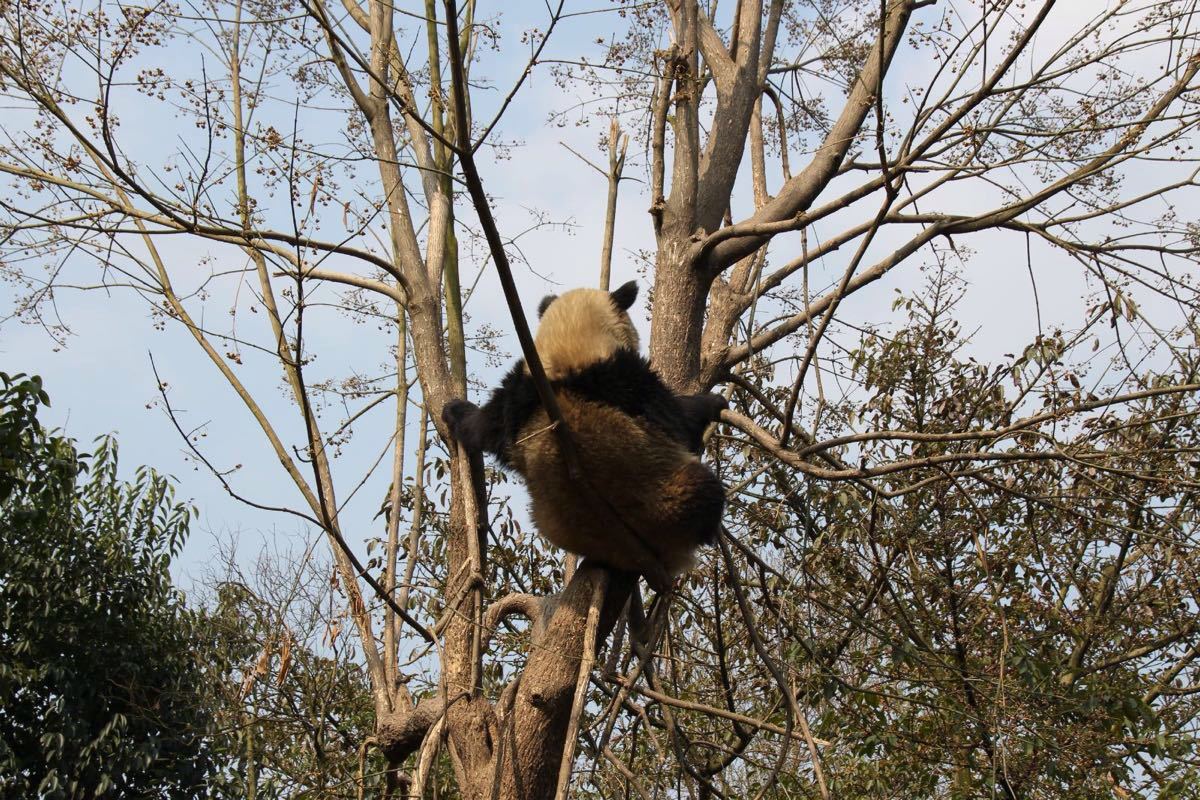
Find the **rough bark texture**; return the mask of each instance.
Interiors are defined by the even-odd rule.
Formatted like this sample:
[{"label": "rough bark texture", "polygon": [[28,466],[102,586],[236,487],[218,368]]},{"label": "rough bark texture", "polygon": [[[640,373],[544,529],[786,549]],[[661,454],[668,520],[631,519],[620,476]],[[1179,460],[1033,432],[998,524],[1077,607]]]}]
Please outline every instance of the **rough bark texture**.
[{"label": "rough bark texture", "polygon": [[673,391],[683,394],[699,392],[707,388],[698,385],[702,334],[707,296],[711,280],[705,272],[694,268],[687,254],[690,237],[678,233],[680,225],[665,226],[658,251],[650,343],[650,357],[655,369]]},{"label": "rough bark texture", "polygon": [[390,763],[401,763],[420,747],[426,733],[443,711],[443,704],[440,698],[426,698],[408,710],[379,715],[376,724],[376,738],[379,748]]},{"label": "rough bark texture", "polygon": [[[585,625],[595,584],[601,578],[602,568],[585,561],[560,597],[542,637],[531,653],[513,700],[513,705],[500,723],[502,741],[498,748],[502,757],[500,797],[504,800],[530,800],[553,797],[568,726],[574,689],[583,652]],[[609,586],[601,613],[597,641],[602,643],[606,639],[635,584],[633,575],[609,571]]]}]

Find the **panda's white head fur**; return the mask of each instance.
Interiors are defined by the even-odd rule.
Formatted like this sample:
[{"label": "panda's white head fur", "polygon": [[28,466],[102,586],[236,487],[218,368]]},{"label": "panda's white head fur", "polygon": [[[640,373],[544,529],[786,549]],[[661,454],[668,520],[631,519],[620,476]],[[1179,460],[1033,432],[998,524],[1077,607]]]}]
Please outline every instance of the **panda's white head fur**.
[{"label": "panda's white head fur", "polygon": [[622,349],[638,350],[638,335],[627,313],[637,296],[637,284],[631,281],[611,292],[598,289],[578,288],[557,296],[543,298],[538,308],[540,321],[535,340],[536,348],[548,378],[553,380],[606,359]]}]

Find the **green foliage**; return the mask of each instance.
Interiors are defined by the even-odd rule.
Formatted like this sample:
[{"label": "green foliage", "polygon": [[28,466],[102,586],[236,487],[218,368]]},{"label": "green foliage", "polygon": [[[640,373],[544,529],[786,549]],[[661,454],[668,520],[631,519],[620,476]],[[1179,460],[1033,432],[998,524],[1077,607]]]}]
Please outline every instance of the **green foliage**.
[{"label": "green foliage", "polygon": [[78,454],[72,441],[45,431],[36,420],[37,407],[49,402],[38,378],[0,374],[0,795],[13,798],[192,797],[203,794],[214,769],[208,684],[195,633],[195,620],[171,582],[167,566],[184,541],[194,510],[175,500],[172,483],[149,468],[139,468],[132,483],[118,481],[116,443],[102,437],[91,455]]}]

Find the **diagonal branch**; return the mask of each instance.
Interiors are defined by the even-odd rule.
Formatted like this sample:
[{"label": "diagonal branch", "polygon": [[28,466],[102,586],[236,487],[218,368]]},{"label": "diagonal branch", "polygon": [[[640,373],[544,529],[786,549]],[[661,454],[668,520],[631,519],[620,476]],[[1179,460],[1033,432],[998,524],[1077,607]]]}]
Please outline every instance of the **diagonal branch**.
[{"label": "diagonal branch", "polygon": [[[835,175],[858,134],[867,115],[874,106],[875,95],[903,37],[913,10],[910,0],[891,0],[886,17],[881,25],[883,34],[872,47],[854,83],[841,114],[830,130],[808,166],[782,186],[778,195],[745,222],[753,224],[777,222],[795,217],[807,209]],[[766,243],[770,237],[766,235],[754,235],[729,240],[713,248],[702,265],[715,272],[728,267]]]}]

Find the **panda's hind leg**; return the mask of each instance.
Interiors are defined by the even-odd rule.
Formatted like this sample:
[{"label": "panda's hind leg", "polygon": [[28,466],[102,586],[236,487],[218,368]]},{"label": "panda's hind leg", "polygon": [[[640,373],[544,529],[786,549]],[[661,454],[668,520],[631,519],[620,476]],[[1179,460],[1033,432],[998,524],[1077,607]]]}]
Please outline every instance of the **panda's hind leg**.
[{"label": "panda's hind leg", "polygon": [[715,474],[697,459],[692,459],[682,465],[663,488],[662,505],[665,515],[661,533],[663,559],[668,569],[677,574],[687,571],[694,563],[693,553],[699,546],[715,543],[721,522],[725,501],[724,488]]}]

